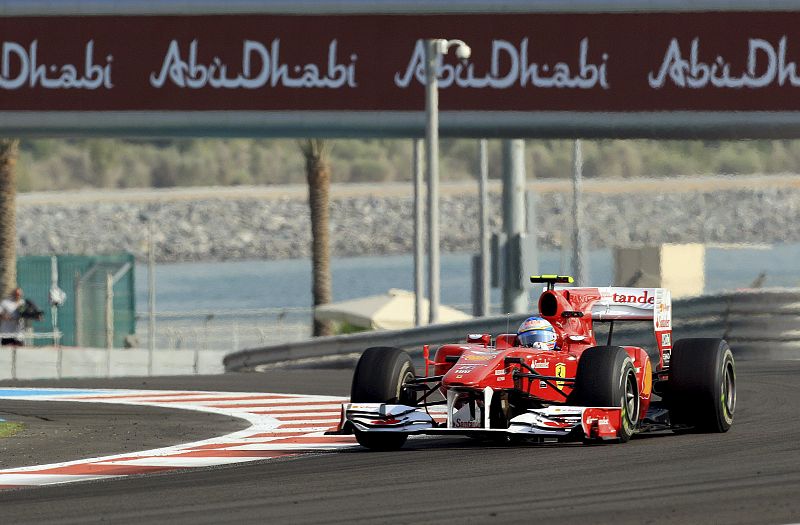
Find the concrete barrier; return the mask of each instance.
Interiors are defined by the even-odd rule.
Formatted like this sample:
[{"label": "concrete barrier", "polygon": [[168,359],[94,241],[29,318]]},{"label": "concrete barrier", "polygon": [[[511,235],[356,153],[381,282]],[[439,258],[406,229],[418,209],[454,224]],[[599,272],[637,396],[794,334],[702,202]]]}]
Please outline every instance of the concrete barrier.
[{"label": "concrete barrier", "polygon": [[[30,379],[147,376],[149,368],[149,352],[144,349],[114,349],[110,351],[104,349],[64,347],[0,347],[0,379]],[[222,360],[228,350],[158,350],[153,353],[152,375],[171,375],[216,374],[224,372]]]}]

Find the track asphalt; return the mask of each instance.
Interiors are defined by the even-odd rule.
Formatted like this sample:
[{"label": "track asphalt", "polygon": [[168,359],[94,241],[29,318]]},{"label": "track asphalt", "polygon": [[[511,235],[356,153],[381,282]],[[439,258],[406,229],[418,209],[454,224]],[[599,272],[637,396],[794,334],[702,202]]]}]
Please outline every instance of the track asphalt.
[{"label": "track asphalt", "polygon": [[19,467],[163,447],[213,437],[224,433],[237,431],[247,427],[247,421],[215,414],[153,407],[149,409],[114,404],[52,403],[32,401],[4,400],[0,401],[0,418],[25,424],[25,430],[11,437],[0,439],[0,469]]},{"label": "track asphalt", "polygon": [[[2,522],[47,524],[120,523],[330,523],[350,522],[385,523],[468,523],[542,521],[569,523],[787,523],[800,522],[800,390],[797,386],[800,362],[738,362],[739,397],[735,424],[729,433],[718,435],[675,435],[668,433],[638,436],[625,445],[588,446],[567,444],[514,447],[484,445],[467,439],[414,438],[402,451],[390,453],[367,452],[360,449],[186,472],[0,492]],[[16,383],[12,386],[173,389],[282,392],[308,394],[346,395],[349,389],[350,370],[275,370],[262,374],[233,374],[211,377],[131,379]]]}]

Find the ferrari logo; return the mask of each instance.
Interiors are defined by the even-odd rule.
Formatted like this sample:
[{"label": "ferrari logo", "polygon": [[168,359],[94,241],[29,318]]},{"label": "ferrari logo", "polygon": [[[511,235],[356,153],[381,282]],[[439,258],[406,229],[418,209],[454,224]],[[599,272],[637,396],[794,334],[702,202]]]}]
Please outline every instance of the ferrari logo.
[{"label": "ferrari logo", "polygon": [[[566,378],[566,365],[563,363],[557,363],[555,367],[555,377]],[[565,382],[563,381],[557,381],[556,384],[559,389],[563,389]]]}]

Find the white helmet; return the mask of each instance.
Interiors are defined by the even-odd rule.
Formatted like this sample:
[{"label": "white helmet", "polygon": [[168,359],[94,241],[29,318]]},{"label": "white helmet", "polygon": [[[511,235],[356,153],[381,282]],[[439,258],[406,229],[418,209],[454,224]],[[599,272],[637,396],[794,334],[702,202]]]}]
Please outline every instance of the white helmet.
[{"label": "white helmet", "polygon": [[556,345],[556,333],[551,323],[539,316],[532,316],[525,320],[520,326],[518,330],[518,339],[520,346],[527,347],[536,348],[544,350],[554,350]]}]

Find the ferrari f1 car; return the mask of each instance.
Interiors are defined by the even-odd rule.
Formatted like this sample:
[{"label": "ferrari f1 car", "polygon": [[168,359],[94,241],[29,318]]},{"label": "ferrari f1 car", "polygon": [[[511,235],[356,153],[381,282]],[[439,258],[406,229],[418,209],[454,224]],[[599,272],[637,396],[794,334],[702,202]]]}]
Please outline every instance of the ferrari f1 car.
[{"label": "ferrari f1 car", "polygon": [[[425,375],[418,378],[408,352],[390,347],[368,348],[362,355],[354,372],[350,403],[342,406],[342,418],[337,433],[354,433],[359,443],[369,449],[388,450],[400,448],[411,434],[462,434],[513,441],[524,439],[595,442],[609,441],[626,442],[636,432],[672,429],[677,432],[726,432],[732,424],[736,399],[735,365],[732,352],[724,339],[697,338],[672,341],[671,300],[669,291],[661,288],[583,288],[558,286],[573,282],[569,276],[531,276],[531,282],[547,284],[538,301],[540,316],[551,323],[557,336],[553,350],[521,346],[518,334],[472,334],[462,343],[440,345],[430,360],[430,347],[423,346]],[[613,344],[613,323],[623,321],[651,321],[655,338],[653,360],[644,348]],[[594,322],[610,323],[605,342],[597,344]]]}]

